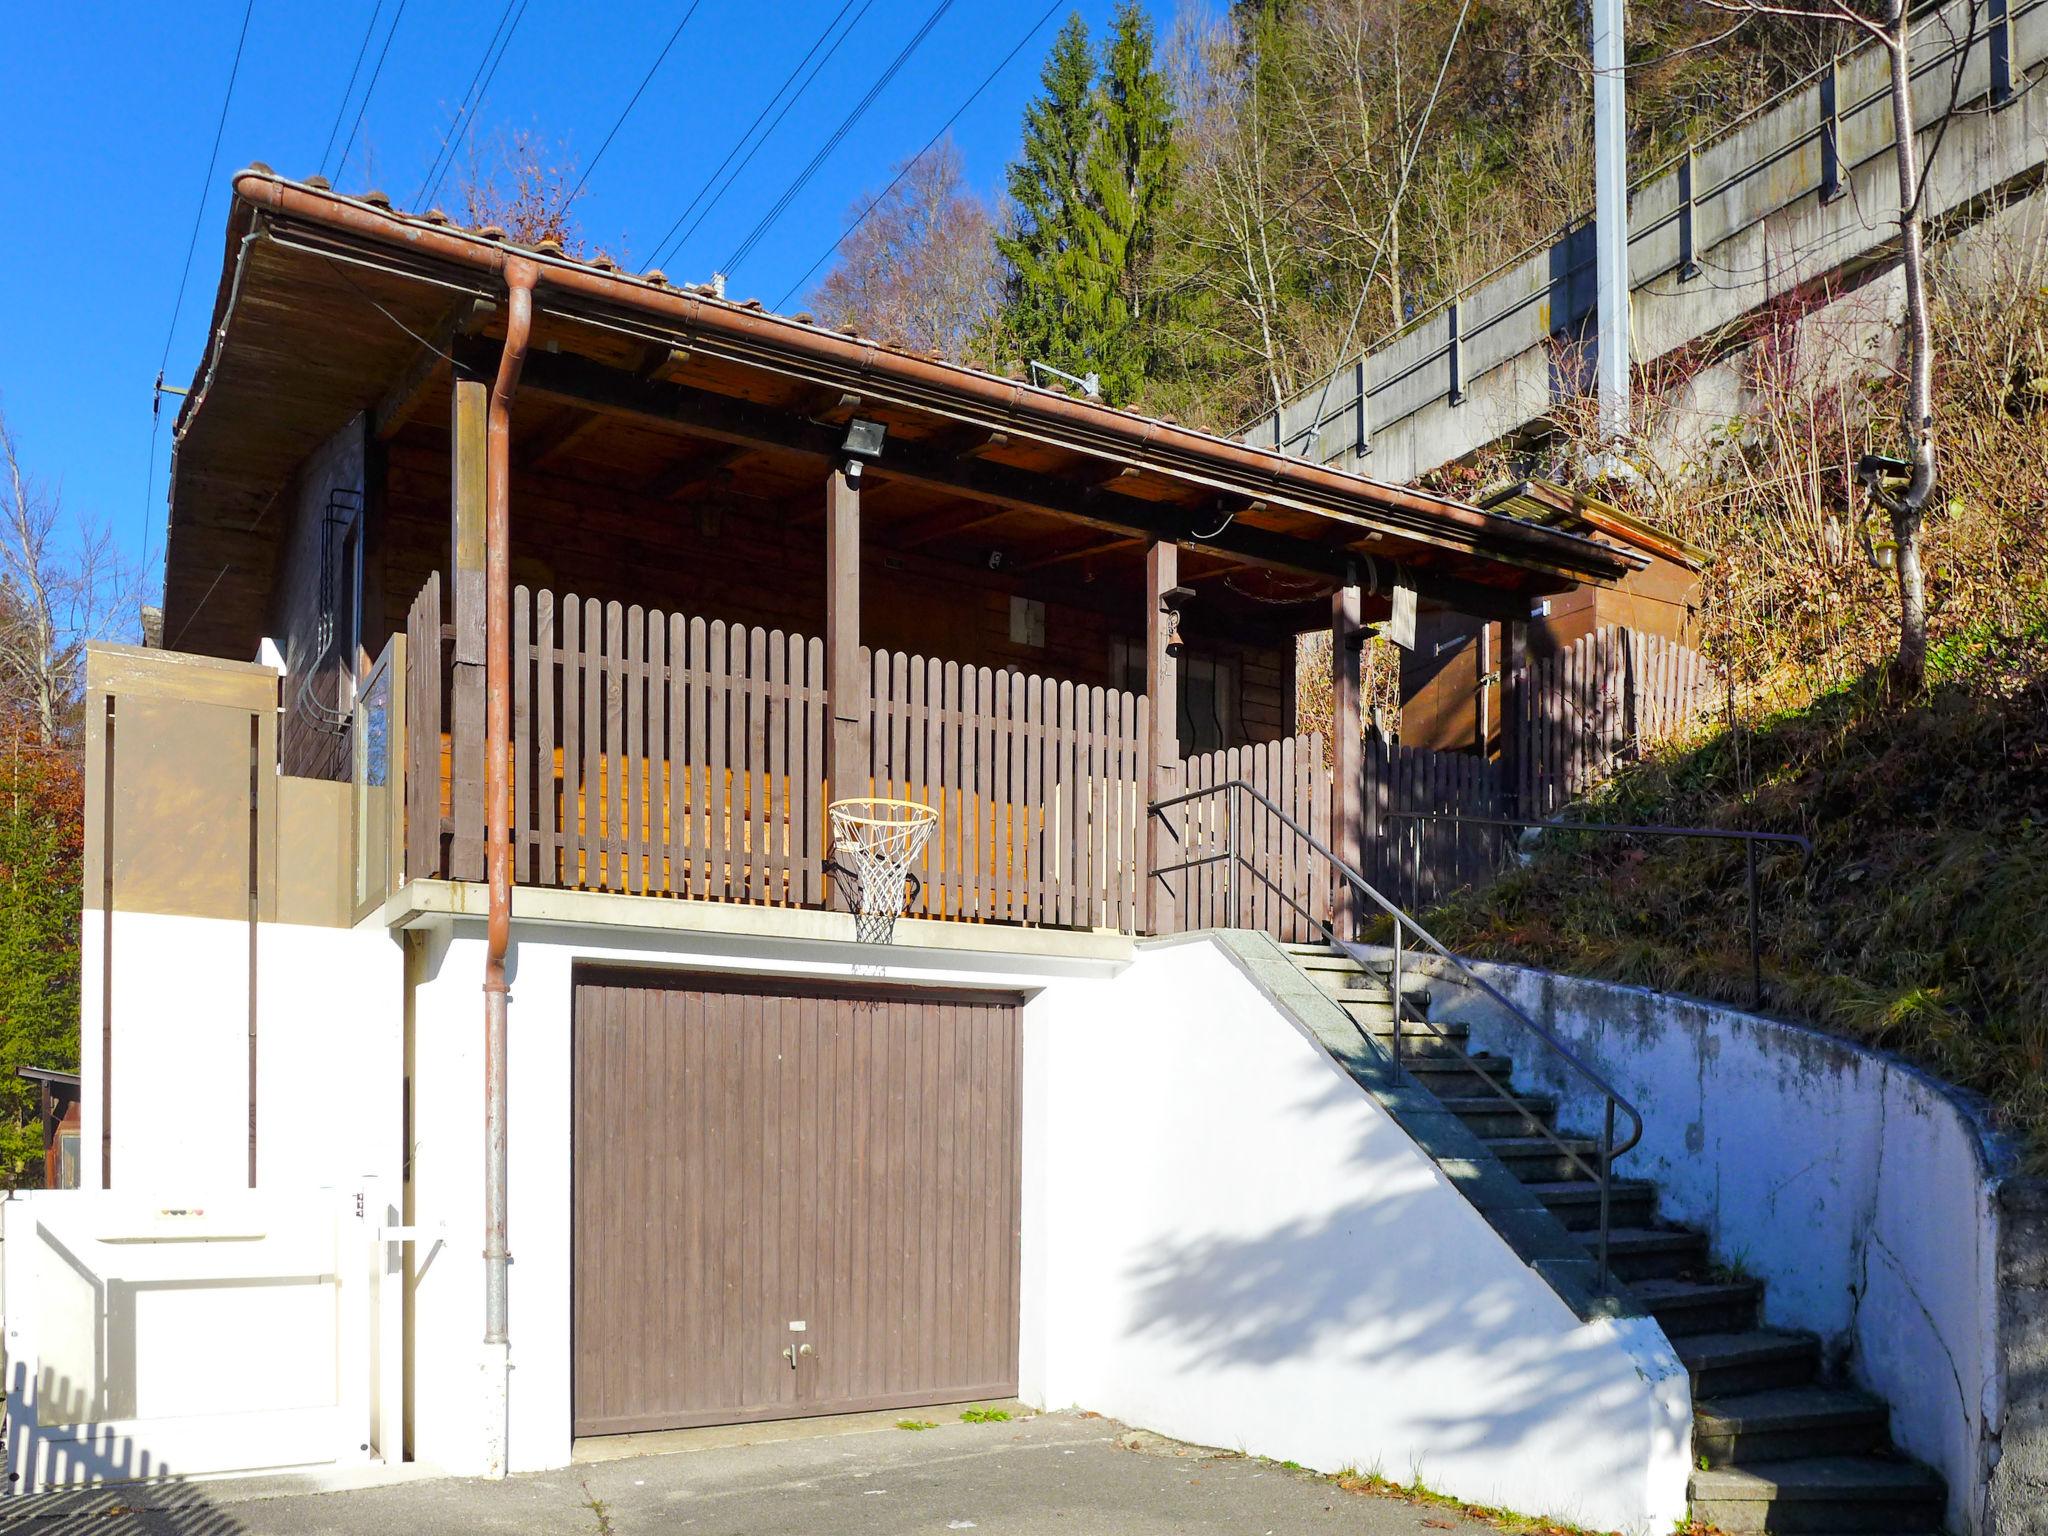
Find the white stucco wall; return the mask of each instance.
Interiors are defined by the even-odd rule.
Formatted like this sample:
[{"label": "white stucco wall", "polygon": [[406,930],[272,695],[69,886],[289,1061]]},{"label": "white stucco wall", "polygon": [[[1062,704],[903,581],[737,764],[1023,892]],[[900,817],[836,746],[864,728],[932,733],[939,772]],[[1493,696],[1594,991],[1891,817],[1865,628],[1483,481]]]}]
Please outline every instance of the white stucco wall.
[{"label": "white stucco wall", "polygon": [[[122,911],[114,913],[112,1154],[116,1189],[126,1193],[248,1187],[249,928],[243,921]],[[263,922],[256,947],[258,1181],[262,1187],[345,1185],[368,1176],[396,1186],[400,1171],[399,1082],[403,995],[402,949],[394,935],[371,924],[352,930]],[[101,1185],[104,913],[83,913],[81,956],[81,1188]]]},{"label": "white stucco wall", "polygon": [[1181,1438],[1334,1470],[1349,1466],[1603,1529],[1667,1531],[1685,1512],[1691,1413],[1686,1376],[1659,1330],[1648,1320],[1582,1323],[1492,1230],[1397,1124],[1215,945],[1199,942],[1151,946],[1115,981],[1026,1016],[1025,1394],[1050,1406],[1082,1405]]},{"label": "white stucco wall", "polygon": [[[853,978],[1030,992],[1026,1018],[1072,1011],[1071,996],[1103,986],[1114,964],[1004,950],[1004,930],[992,930],[988,951],[895,952],[881,964],[874,949],[843,942],[655,929],[640,931],[515,921],[508,1029],[509,1214],[511,1375],[507,1461],[514,1472],[566,1465],[571,1451],[571,1028],[573,971],[580,963],[611,963],[717,972]],[[482,1023],[483,925],[467,917],[430,924],[414,934],[414,1224],[435,1234],[418,1244],[414,1331],[414,1448],[417,1459],[461,1473],[482,1470],[486,1455],[482,1414]],[[1040,1137],[1026,1126],[1026,1166]]]},{"label": "white stucco wall", "polygon": [[[1766,1322],[1819,1333],[1832,1360],[1891,1405],[1893,1436],[1902,1449],[1939,1469],[1949,1482],[1951,1528],[1981,1531],[1982,1496],[2002,1417],[1997,1325],[1995,1185],[2011,1162],[1969,1098],[1893,1057],[1817,1031],[1675,996],[1502,965],[1475,964],[1474,970],[1581,1050],[1645,1116],[1644,1141],[1620,1163],[1621,1174],[1658,1181],[1662,1216],[1706,1229],[1716,1258],[1763,1280]],[[1432,983],[1435,1016],[1468,1021],[1474,1046],[1514,1056],[1518,1083],[1562,1094],[1561,1123],[1578,1129],[1597,1125],[1595,1107],[1578,1082],[1552,1070],[1483,997],[1440,979]]]},{"label": "white stucco wall", "polygon": [[[1132,964],[1003,953],[1000,931],[985,952],[877,952],[827,941],[515,922],[509,1069],[512,1384],[508,1460],[513,1471],[563,1466],[570,1458],[570,1037],[573,973],[580,962],[971,985],[1025,991],[1021,1388],[1034,1403],[1091,1407],[1164,1432],[1334,1469],[1350,1464],[1612,1527],[1665,1529],[1683,1508],[1689,1412],[1682,1372],[1653,1324],[1581,1324],[1511,1252],[1394,1123],[1218,952],[1202,944],[1153,949]],[[415,1226],[421,1228],[414,1319],[414,1450],[420,1460],[462,1473],[485,1464],[481,1403],[481,923],[458,916],[424,924],[413,936]]]}]

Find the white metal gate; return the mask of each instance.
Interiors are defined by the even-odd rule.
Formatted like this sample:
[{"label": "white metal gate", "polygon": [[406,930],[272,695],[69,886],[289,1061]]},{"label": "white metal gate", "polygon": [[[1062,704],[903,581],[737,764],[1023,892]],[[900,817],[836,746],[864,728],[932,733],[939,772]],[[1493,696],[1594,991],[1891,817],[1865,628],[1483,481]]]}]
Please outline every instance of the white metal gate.
[{"label": "white metal gate", "polygon": [[396,1458],[401,1413],[399,1245],[387,1239],[393,1214],[376,1187],[353,1190],[223,1191],[187,1200],[95,1190],[34,1192],[0,1205],[4,1242],[7,1456],[15,1494],[66,1485],[367,1461],[385,1440]]}]

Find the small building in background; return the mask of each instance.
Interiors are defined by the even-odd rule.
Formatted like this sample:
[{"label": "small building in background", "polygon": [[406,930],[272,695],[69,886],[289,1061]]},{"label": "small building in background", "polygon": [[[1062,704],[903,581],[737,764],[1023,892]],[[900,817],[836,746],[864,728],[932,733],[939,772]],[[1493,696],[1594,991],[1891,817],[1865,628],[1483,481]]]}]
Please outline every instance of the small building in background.
[{"label": "small building in background", "polygon": [[71,1189],[79,1186],[80,1076],[76,1072],[30,1067],[18,1067],[17,1076],[37,1086],[44,1157],[43,1187],[47,1189]]},{"label": "small building in background", "polygon": [[1558,655],[1597,629],[1619,628],[1697,648],[1696,608],[1704,551],[1596,497],[1543,480],[1524,479],[1495,488],[1476,501],[1482,509],[1597,539],[1647,557],[1648,564],[1608,585],[1581,584],[1566,592],[1532,599],[1526,626],[1483,620],[1427,600],[1418,606],[1415,647],[1402,655],[1400,738],[1403,745],[1441,751],[1472,751],[1483,738],[1489,758],[1500,749],[1502,678],[1516,666],[1517,628],[1526,661]]}]

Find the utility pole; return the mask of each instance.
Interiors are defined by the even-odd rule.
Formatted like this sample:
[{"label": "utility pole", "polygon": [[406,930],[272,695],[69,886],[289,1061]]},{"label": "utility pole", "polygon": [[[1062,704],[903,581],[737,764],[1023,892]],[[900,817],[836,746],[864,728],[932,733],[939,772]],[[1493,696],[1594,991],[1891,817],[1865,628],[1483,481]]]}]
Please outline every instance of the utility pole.
[{"label": "utility pole", "polygon": [[1592,39],[1596,196],[1598,367],[1598,429],[1603,449],[1627,434],[1630,417],[1630,364],[1627,182],[1624,59],[1624,0],[1592,0]]}]

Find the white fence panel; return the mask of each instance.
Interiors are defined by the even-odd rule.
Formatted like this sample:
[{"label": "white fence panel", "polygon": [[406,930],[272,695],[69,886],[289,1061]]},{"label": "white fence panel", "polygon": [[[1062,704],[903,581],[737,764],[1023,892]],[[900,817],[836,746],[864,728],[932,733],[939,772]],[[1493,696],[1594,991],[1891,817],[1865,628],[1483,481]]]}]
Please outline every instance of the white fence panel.
[{"label": "white fence panel", "polygon": [[382,1429],[395,1438],[399,1293],[396,1244],[384,1239],[393,1215],[382,1193],[370,1182],[353,1190],[218,1191],[184,1201],[98,1190],[45,1191],[16,1197],[0,1207],[4,1245],[7,1447],[11,1491],[368,1461]]}]

